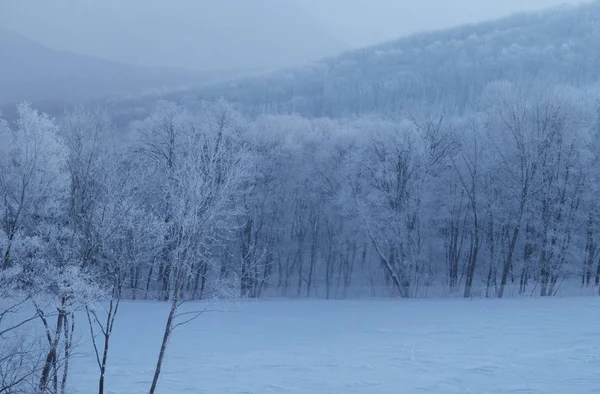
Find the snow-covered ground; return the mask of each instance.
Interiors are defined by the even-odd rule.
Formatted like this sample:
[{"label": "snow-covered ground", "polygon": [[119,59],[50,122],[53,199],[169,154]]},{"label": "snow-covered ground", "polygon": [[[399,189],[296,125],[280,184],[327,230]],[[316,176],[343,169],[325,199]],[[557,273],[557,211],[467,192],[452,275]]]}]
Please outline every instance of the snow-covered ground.
[{"label": "snow-covered ground", "polygon": [[[220,305],[228,311],[208,314],[176,331],[169,346],[158,393],[395,393],[600,393],[600,298],[555,298],[551,299],[459,300],[389,300],[355,301],[274,300]],[[116,324],[109,362],[107,393],[147,393],[168,308],[165,304],[137,302],[123,304]],[[96,390],[97,368],[86,344],[82,342],[77,350],[81,353],[73,362],[73,386],[77,393],[92,393]],[[80,330],[84,322],[79,318]]]}]

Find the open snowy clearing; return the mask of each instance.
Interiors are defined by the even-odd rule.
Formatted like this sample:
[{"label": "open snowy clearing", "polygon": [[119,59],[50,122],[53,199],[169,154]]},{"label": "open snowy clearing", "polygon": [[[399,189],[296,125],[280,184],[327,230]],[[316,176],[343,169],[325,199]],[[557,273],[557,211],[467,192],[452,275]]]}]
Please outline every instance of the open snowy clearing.
[{"label": "open snowy clearing", "polygon": [[[177,329],[171,341],[159,386],[159,393],[559,393],[600,393],[600,298],[566,298],[558,299],[483,300],[391,300],[357,301],[277,300],[218,305],[228,311],[207,314],[186,326]],[[109,358],[107,394],[148,393],[168,306],[164,304],[137,302],[122,304],[117,321]],[[78,349],[80,353],[73,361],[73,385],[76,393],[92,393],[96,390],[97,368],[88,343],[81,342]],[[84,323],[82,315],[79,320],[80,334]],[[199,305],[188,304],[185,308],[193,308]]]}]

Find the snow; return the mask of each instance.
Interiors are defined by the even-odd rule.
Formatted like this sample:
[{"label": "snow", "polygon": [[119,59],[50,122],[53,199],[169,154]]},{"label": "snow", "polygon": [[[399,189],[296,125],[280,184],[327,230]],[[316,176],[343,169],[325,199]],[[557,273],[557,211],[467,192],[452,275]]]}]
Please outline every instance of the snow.
[{"label": "snow", "polygon": [[[212,312],[177,330],[171,340],[159,385],[158,393],[498,393],[600,393],[600,311],[599,298],[575,298],[491,300],[374,300],[352,301],[292,300],[266,300],[217,305],[224,312]],[[112,341],[107,380],[107,394],[148,393],[168,305],[155,303],[128,302],[121,305]],[[73,390],[77,393],[91,393],[96,390],[97,366],[83,334],[72,367]],[[199,305],[189,304],[184,308],[197,309]],[[82,331],[83,316],[78,320]]]}]

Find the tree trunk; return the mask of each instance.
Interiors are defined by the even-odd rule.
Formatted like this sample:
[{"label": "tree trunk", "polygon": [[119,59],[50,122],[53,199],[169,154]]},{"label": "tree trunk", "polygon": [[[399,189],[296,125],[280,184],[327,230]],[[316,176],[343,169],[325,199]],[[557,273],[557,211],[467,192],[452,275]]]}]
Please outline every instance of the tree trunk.
[{"label": "tree trunk", "polygon": [[595,279],[595,285],[598,286],[600,285],[600,259],[599,257],[597,264],[596,274]]},{"label": "tree trunk", "polygon": [[[473,200],[471,205],[473,213],[473,237],[471,243],[471,248],[469,256],[469,263],[467,269],[466,283],[465,287],[464,298],[471,298],[472,283],[473,283],[479,250],[479,228],[478,213],[477,209],[476,200]],[[473,187],[472,196],[476,195]]]},{"label": "tree trunk", "polygon": [[471,251],[469,255],[469,262],[467,268],[465,287],[464,298],[470,298],[471,296],[472,285],[477,262],[477,259],[479,248],[478,244],[479,240],[476,235],[475,238],[472,242],[472,247]]},{"label": "tree trunk", "polygon": [[69,328],[68,319],[65,315],[64,324],[64,338],[65,342],[64,347],[64,357],[63,374],[61,384],[61,393],[64,394],[66,393],[66,389],[69,370],[69,363],[70,357],[72,350],[73,339],[75,324],[75,315],[71,312],[71,324]]},{"label": "tree trunk", "polygon": [[520,229],[519,224],[514,228],[512,236],[507,257],[504,262],[503,267],[502,277],[498,294],[498,298],[502,298],[504,294],[505,287],[507,283],[509,273],[512,269],[512,265],[513,257]]},{"label": "tree trunk", "polygon": [[109,344],[109,338],[106,334],[105,337],[103,352],[103,355],[100,368],[99,386],[99,394],[104,394],[104,388],[105,376],[107,360]]},{"label": "tree trunk", "polygon": [[452,289],[458,287],[458,267],[460,259],[460,249],[458,241],[459,241],[459,220],[455,221],[451,221],[450,225],[449,236],[449,244],[447,248],[448,271],[449,277],[449,285]]},{"label": "tree trunk", "polygon": [[490,296],[490,292],[492,281],[492,275],[493,271],[492,264],[493,264],[490,260],[490,263],[487,277],[486,284],[486,298],[489,298]]},{"label": "tree trunk", "polygon": [[521,274],[519,285],[519,294],[523,294],[526,290],[528,272],[526,267],[523,267]]},{"label": "tree trunk", "polygon": [[130,284],[132,291],[132,300],[136,300],[137,296],[137,292],[139,285],[140,268],[139,266],[131,268],[130,276],[131,274],[130,280]]},{"label": "tree trunk", "polygon": [[200,292],[199,299],[203,299],[206,288],[207,280],[208,268],[208,263],[204,262],[201,280]]},{"label": "tree trunk", "polygon": [[541,286],[540,293],[541,297],[546,297],[548,294],[548,287],[550,280],[550,275],[547,269],[546,254],[544,250],[540,259],[540,263],[541,267],[540,276],[541,282],[540,280]]},{"label": "tree trunk", "polygon": [[[584,262],[585,268],[584,267],[585,278],[582,278],[582,285],[589,286],[591,282],[593,266],[594,255],[596,251],[596,246],[594,242],[593,236],[593,232],[590,227],[587,232],[586,253],[586,261]],[[588,225],[591,227],[591,224]]]},{"label": "tree trunk", "polygon": [[313,227],[313,236],[311,248],[310,258],[310,262],[308,274],[307,283],[306,298],[310,297],[310,293],[312,282],[313,275],[315,268],[316,261],[317,255],[317,245],[318,247],[317,238],[317,227],[316,223]]},{"label": "tree trunk", "polygon": [[253,287],[254,289],[251,265],[254,261],[253,256],[252,233],[252,219],[248,219],[245,224],[244,228],[242,232],[241,259],[240,295],[244,298],[248,298],[252,297]]},{"label": "tree trunk", "polygon": [[300,243],[297,255],[297,258],[296,263],[297,261],[298,277],[297,288],[296,297],[300,297],[301,296],[302,284],[303,275],[304,257],[303,250],[304,244],[303,239],[301,243]]},{"label": "tree trunk", "polygon": [[147,278],[147,282],[146,283],[144,299],[148,300],[147,299],[148,297],[148,293],[150,288],[153,271],[154,265],[153,263],[150,267]]},{"label": "tree trunk", "polygon": [[47,390],[51,372],[56,362],[58,345],[62,334],[62,330],[64,326],[64,322],[66,313],[64,310],[59,310],[57,318],[56,328],[53,341],[52,340],[51,346],[47,354],[42,371],[42,372],[38,387],[41,393],[43,393]]},{"label": "tree trunk", "polygon": [[153,379],[149,393],[150,394],[155,394],[166,350],[173,326],[173,322],[178,306],[178,298],[175,294],[172,298],[170,311],[168,317],[165,328],[158,358]]}]

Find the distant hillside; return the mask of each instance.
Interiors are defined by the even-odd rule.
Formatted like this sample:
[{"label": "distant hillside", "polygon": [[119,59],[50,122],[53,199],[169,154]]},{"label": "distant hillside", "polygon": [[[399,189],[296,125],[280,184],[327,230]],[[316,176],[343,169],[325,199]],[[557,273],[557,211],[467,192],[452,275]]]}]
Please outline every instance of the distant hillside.
[{"label": "distant hillside", "polygon": [[222,95],[229,100],[240,104],[252,112],[289,113],[295,112],[310,116],[338,116],[357,115],[373,112],[395,112],[404,108],[423,105],[444,107],[449,111],[463,111],[475,103],[482,90],[489,82],[502,79],[517,81],[540,79],[556,84],[564,83],[580,87],[597,83],[600,78],[600,1],[580,6],[556,8],[545,12],[519,15],[491,22],[413,36],[377,46],[351,52],[319,62],[311,66],[273,73],[265,77],[244,79],[195,92],[196,97],[211,99]]},{"label": "distant hillside", "polygon": [[0,26],[20,33],[53,48],[59,48],[122,62],[147,66],[184,68],[204,71],[237,69],[274,70],[280,67],[296,66],[344,51],[346,47],[326,31],[316,19],[306,13],[291,0],[108,0],[88,1],[55,0],[51,1],[0,1]]},{"label": "distant hillside", "polygon": [[100,59],[64,51],[53,50],[13,32],[0,29],[0,101],[0,105],[22,101],[61,100],[78,99],[135,93],[154,90],[171,90],[177,87],[188,87],[202,81],[205,77],[187,72],[138,67]]}]

